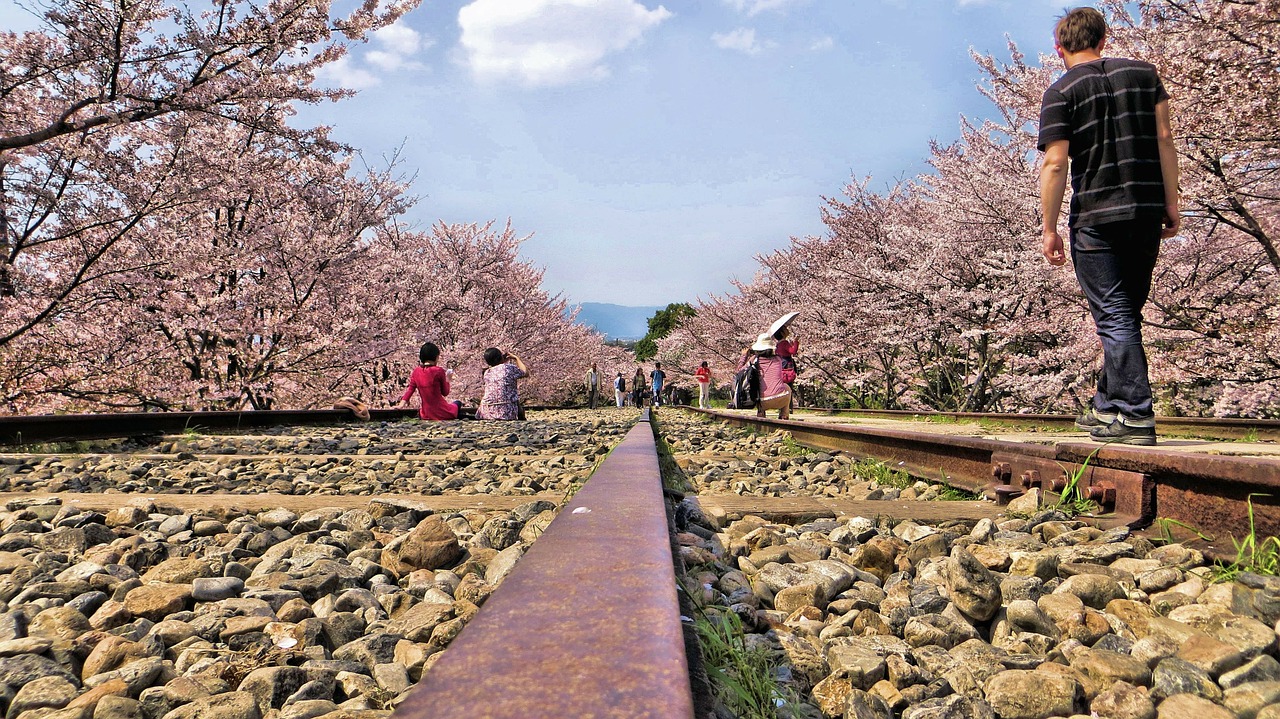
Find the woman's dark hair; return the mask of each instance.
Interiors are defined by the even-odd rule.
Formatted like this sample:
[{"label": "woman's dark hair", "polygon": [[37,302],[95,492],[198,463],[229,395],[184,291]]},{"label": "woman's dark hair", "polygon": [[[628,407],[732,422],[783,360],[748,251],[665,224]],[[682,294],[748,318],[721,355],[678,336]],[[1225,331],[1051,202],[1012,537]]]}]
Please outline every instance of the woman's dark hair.
[{"label": "woman's dark hair", "polygon": [[506,357],[505,353],[501,350],[495,347],[492,347],[485,350],[483,356],[485,362],[490,366],[496,366],[504,362]]},{"label": "woman's dark hair", "polygon": [[439,358],[440,350],[438,346],[431,342],[425,342],[420,348],[419,357],[421,363],[434,362]]}]

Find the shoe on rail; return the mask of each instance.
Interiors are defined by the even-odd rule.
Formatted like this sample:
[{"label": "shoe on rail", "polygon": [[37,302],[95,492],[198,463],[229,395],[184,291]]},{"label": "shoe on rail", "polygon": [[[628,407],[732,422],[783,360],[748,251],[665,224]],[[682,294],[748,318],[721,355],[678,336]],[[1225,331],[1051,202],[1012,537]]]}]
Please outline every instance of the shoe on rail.
[{"label": "shoe on rail", "polygon": [[1153,446],[1157,444],[1154,417],[1142,418],[1129,418],[1119,415],[1114,421],[1104,427],[1100,427],[1090,430],[1090,436],[1094,441],[1145,446]]},{"label": "shoe on rail", "polygon": [[1080,430],[1088,432],[1096,428],[1106,427],[1116,420],[1119,415],[1114,413],[1099,412],[1091,406],[1085,413],[1076,418],[1075,422],[1075,426]]}]

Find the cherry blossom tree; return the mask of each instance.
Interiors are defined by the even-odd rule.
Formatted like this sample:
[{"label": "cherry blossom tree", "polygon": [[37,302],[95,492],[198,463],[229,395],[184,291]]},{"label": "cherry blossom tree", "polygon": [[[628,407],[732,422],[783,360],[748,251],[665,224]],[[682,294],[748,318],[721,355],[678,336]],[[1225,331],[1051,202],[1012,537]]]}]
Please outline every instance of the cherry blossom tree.
[{"label": "cherry blossom tree", "polygon": [[370,251],[370,264],[360,288],[365,294],[360,304],[376,313],[369,321],[370,341],[350,345],[352,371],[338,386],[375,401],[399,398],[422,342],[431,341],[441,347],[443,364],[455,370],[452,396],[476,405],[481,395],[482,353],[491,345],[518,355],[530,368],[530,377],[520,383],[522,400],[538,403],[561,404],[581,393],[583,375],[594,360],[606,379],[631,366],[626,352],[606,345],[602,335],[575,323],[566,299],[542,290],[543,271],[519,257],[519,248],[526,238],[519,237],[509,223],[499,229],[492,223],[435,223],[427,233],[392,226],[378,236]]},{"label": "cherry blossom tree", "polygon": [[103,278],[102,261],[125,236],[143,231],[152,216],[181,206],[203,190],[198,179],[177,171],[185,137],[163,135],[160,119],[183,118],[166,126],[175,129],[198,121],[242,127],[305,147],[338,150],[323,128],[295,128],[288,123],[293,103],[336,99],[350,93],[315,86],[314,71],[344,54],[346,41],[363,39],[370,31],[390,24],[421,0],[366,0],[346,16],[333,16],[329,0],[222,0],[201,9],[155,0],[52,0],[37,5],[45,27],[25,33],[0,32],[0,347],[56,316],[73,294]]},{"label": "cherry blossom tree", "polygon": [[[1099,349],[1080,294],[1070,273],[1048,268],[1039,256],[1035,137],[1041,95],[1062,67],[1055,56],[1029,62],[1011,42],[1008,61],[975,54],[982,79],[977,89],[992,101],[1000,117],[982,124],[963,121],[958,142],[931,147],[932,172],[876,193],[865,179],[846,186],[844,199],[825,199],[826,236],[792,239],[789,247],[759,258],[760,273],[729,295],[702,300],[695,315],[660,345],[660,357],[713,356],[725,363],[778,313],[798,308],[805,372],[798,383],[856,405],[929,409],[1074,410],[1091,396]],[[1173,96],[1175,130],[1182,159],[1184,205],[1188,215],[1182,236],[1165,244],[1147,317],[1147,336],[1161,412],[1254,415],[1280,414],[1280,337],[1276,247],[1280,97],[1274,92],[1275,68],[1280,65],[1280,4],[1272,0],[1108,0],[1102,5],[1113,31],[1108,51],[1150,60],[1159,67]]]}]

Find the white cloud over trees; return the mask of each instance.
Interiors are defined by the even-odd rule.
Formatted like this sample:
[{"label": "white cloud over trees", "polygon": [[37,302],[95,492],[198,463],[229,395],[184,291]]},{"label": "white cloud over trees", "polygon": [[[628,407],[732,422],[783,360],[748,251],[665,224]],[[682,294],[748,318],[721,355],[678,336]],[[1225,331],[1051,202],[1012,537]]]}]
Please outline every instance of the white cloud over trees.
[{"label": "white cloud over trees", "polygon": [[641,40],[645,33],[673,15],[662,6],[651,9],[633,0],[475,0],[459,10],[460,41],[466,64],[478,78],[493,80],[513,80],[527,86],[559,86],[608,76],[610,71],[605,61],[611,55],[625,50]]}]

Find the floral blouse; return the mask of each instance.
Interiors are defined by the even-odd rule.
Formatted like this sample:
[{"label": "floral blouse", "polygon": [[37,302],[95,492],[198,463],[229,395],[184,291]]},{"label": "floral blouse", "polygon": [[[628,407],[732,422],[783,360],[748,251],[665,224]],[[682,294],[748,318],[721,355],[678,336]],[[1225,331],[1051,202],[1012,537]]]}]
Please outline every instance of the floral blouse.
[{"label": "floral blouse", "polygon": [[505,363],[486,369],[484,376],[484,391],[482,400],[476,414],[477,419],[500,420],[518,420],[519,412],[517,386],[517,380],[527,375],[514,365]]}]

